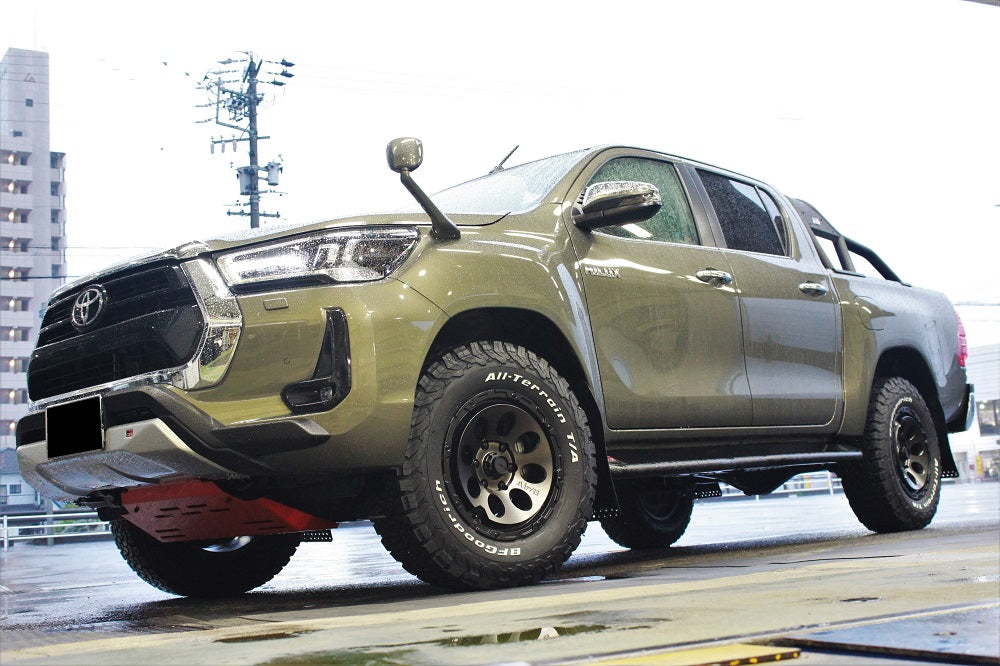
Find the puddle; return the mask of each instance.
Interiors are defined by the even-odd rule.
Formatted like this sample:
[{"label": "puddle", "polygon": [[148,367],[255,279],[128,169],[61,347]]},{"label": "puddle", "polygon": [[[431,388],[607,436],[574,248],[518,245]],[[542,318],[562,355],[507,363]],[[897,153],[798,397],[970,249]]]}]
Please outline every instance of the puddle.
[{"label": "puddle", "polygon": [[593,625],[581,625],[553,627],[539,627],[522,631],[496,634],[486,634],[471,636],[464,636],[444,639],[433,642],[437,645],[447,647],[457,647],[512,643],[526,641],[542,640],[585,633],[601,631],[607,629],[606,625],[595,624]]},{"label": "puddle", "polygon": [[995,583],[1000,581],[1000,575],[993,574],[995,575],[986,575],[969,578],[955,579],[949,582],[960,583]]},{"label": "puddle", "polygon": [[259,634],[230,638],[219,639],[213,642],[220,643],[241,643],[291,638],[310,633],[313,631],[299,631],[295,632],[278,632],[263,634]]},{"label": "puddle", "polygon": [[877,597],[855,597],[851,598],[841,599],[840,602],[845,603],[864,603],[868,602],[877,601],[881,599]]},{"label": "puddle", "polygon": [[546,581],[546,584],[553,584],[579,582],[598,582],[613,578],[611,576],[593,575],[585,576],[563,578],[555,580]]},{"label": "puddle", "polygon": [[325,665],[352,666],[406,666],[412,663],[410,651],[374,652],[354,651],[344,650],[346,651],[309,653],[297,656],[283,657],[264,662],[261,666],[308,666],[320,664]]}]

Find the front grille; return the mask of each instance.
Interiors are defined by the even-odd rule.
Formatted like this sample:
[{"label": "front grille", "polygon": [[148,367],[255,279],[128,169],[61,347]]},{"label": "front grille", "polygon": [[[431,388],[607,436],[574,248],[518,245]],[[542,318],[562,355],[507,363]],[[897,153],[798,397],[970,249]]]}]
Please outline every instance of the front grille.
[{"label": "front grille", "polygon": [[[31,399],[36,400],[186,364],[196,352],[205,326],[195,296],[180,267],[175,264],[154,264],[118,272],[84,284],[50,301],[28,369],[28,388]],[[93,325],[83,330],[74,327],[71,319],[74,303],[81,293],[98,284],[103,287],[107,300],[105,310]]]}]

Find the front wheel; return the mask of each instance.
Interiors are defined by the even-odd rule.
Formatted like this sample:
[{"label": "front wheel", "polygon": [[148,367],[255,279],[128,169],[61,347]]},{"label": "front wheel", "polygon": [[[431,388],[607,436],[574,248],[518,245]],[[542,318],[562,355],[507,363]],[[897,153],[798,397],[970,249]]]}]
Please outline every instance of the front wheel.
[{"label": "front wheel", "polygon": [[879,379],[873,387],[862,446],[863,457],[860,462],[841,465],[839,471],[845,493],[855,514],[864,525],[875,532],[896,532],[923,528],[933,520],[940,499],[941,461],[939,442],[931,413],[918,390],[904,378],[895,377]]},{"label": "front wheel", "polygon": [[596,480],[593,445],[584,413],[566,381],[544,360],[520,346],[494,341],[473,343],[451,349],[428,367],[418,383],[408,445],[397,475],[396,498],[386,515],[373,523],[387,549],[410,572],[431,584],[458,589],[486,589],[535,583],[568,558],[578,544],[591,514]]},{"label": "front wheel", "polygon": [[163,591],[181,596],[202,597],[217,597],[241,594],[263,584],[275,576],[289,561],[301,540],[298,534],[237,537],[209,543],[199,542],[163,543],[126,521],[120,520],[111,523],[111,531],[123,558],[136,573],[149,584]]}]

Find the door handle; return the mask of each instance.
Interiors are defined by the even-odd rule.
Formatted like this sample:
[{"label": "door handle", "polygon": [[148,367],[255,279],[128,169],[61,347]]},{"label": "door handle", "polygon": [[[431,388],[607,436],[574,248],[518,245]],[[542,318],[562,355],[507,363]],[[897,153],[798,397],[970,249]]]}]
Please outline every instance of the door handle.
[{"label": "door handle", "polygon": [[719,287],[728,285],[732,283],[733,279],[731,275],[724,271],[709,268],[698,271],[695,275],[698,279],[715,287]]},{"label": "door handle", "polygon": [[825,295],[828,293],[828,289],[825,285],[818,283],[805,282],[798,285],[799,290],[805,294],[814,297],[820,297]]}]

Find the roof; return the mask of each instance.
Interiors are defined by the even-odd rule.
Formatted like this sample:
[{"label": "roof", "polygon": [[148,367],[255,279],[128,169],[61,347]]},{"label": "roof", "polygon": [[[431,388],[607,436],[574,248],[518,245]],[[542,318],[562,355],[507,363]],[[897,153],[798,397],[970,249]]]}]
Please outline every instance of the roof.
[{"label": "roof", "polygon": [[6,448],[1,450],[0,451],[0,473],[5,474],[21,474],[17,460],[15,448]]}]

